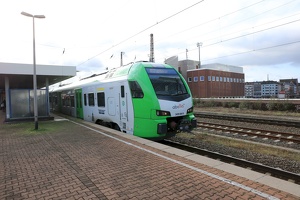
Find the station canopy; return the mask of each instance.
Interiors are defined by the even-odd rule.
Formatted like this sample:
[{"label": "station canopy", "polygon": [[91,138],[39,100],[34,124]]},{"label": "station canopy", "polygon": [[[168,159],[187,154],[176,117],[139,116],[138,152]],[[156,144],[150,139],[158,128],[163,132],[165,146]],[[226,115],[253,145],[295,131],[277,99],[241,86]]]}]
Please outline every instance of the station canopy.
[{"label": "station canopy", "polygon": [[[5,77],[8,77],[9,81],[9,88],[14,89],[24,89],[33,88],[33,64],[6,63],[0,63],[0,89],[5,89]],[[70,66],[48,65],[41,65],[37,64],[36,66],[37,84],[37,88],[41,88],[46,87],[46,78],[48,78],[49,85],[51,85],[62,81],[72,77],[76,75],[76,66]]]}]

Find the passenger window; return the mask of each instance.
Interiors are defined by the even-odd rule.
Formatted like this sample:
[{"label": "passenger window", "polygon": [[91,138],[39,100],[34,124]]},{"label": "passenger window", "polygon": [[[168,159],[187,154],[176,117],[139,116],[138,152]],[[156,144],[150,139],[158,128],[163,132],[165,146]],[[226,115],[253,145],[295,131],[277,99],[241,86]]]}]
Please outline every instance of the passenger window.
[{"label": "passenger window", "polygon": [[73,95],[71,96],[70,97],[70,105],[71,107],[75,107],[75,100]]},{"label": "passenger window", "polygon": [[129,84],[131,92],[132,98],[143,98],[144,96],[144,94],[138,82],[136,81],[129,81]]},{"label": "passenger window", "polygon": [[86,101],[87,97],[85,93],[84,95],[84,104],[86,107],[87,103],[87,99]]},{"label": "passenger window", "polygon": [[95,105],[94,100],[94,93],[90,93],[89,92],[88,97],[89,106],[94,106]]},{"label": "passenger window", "polygon": [[97,99],[98,107],[105,107],[105,96],[104,92],[99,92],[101,93],[97,93]]}]

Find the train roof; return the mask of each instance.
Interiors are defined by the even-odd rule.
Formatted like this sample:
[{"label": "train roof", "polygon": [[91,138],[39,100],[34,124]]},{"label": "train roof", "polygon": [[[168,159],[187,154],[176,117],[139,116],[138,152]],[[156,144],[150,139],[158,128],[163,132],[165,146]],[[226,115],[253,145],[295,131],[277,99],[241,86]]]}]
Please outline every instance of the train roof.
[{"label": "train roof", "polygon": [[131,72],[134,73],[138,73],[139,70],[145,67],[157,67],[170,68],[172,67],[166,64],[161,64],[143,61],[138,61],[140,62],[131,63],[127,65],[116,68],[114,68],[109,71],[108,72],[97,75],[93,75],[93,76],[76,81],[68,85],[62,86],[54,89],[50,92],[57,92],[66,90],[79,88],[82,86],[88,85],[92,85],[101,82],[105,82],[123,80],[128,78],[128,76]]}]

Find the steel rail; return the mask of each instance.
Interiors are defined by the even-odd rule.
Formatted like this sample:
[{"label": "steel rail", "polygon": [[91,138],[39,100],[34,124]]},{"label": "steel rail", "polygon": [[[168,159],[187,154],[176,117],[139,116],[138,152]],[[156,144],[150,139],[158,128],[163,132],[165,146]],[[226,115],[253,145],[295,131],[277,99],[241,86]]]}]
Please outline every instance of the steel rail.
[{"label": "steel rail", "polygon": [[[300,134],[271,131],[261,129],[253,128],[248,128],[237,126],[229,125],[214,123],[202,122],[198,122],[197,125],[201,128],[207,128],[233,133],[243,134],[273,139],[278,140],[283,140],[288,142],[292,142],[300,144]],[[272,134],[274,135],[269,135]]]},{"label": "steel rail", "polygon": [[163,143],[163,144],[177,148],[183,150],[194,153],[199,155],[206,156],[211,158],[220,160],[221,161],[245,168],[251,169],[251,170],[269,175],[283,180],[292,181],[295,183],[300,185],[300,174],[298,174],[275,168],[261,164],[256,163],[242,159],[237,158],[229,155],[225,155],[217,152],[214,152],[203,149],[197,148],[199,147],[194,147],[168,140],[165,140],[160,142]]},{"label": "steel rail", "polygon": [[237,121],[246,122],[256,123],[265,124],[276,125],[292,127],[300,128],[300,120],[295,120],[289,119],[291,120],[283,119],[270,119],[269,117],[253,116],[236,115],[232,114],[224,114],[214,113],[200,112],[196,112],[193,114],[197,117],[202,118],[209,118],[227,120]]}]

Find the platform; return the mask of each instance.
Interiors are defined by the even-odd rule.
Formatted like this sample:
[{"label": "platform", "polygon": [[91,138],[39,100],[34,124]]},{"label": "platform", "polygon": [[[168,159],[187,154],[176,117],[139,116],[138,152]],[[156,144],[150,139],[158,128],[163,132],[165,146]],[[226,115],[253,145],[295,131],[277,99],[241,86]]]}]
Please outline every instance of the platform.
[{"label": "platform", "polygon": [[17,134],[9,131],[9,125],[3,123],[2,117],[0,125],[0,199],[300,199],[299,185],[278,179],[262,174],[200,156],[140,138],[128,135],[79,120],[68,120],[55,116],[55,120],[41,123],[53,123],[53,128],[50,133],[46,131],[34,134]]}]

